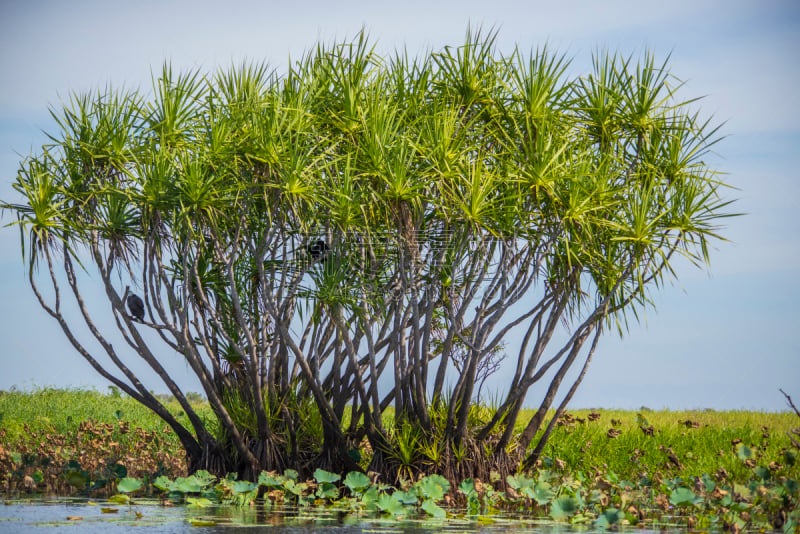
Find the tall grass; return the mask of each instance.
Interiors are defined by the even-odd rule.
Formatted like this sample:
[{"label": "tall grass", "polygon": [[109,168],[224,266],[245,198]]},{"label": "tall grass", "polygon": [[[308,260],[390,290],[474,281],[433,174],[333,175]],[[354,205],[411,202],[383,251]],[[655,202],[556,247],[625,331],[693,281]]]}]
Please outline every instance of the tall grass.
[{"label": "tall grass", "polygon": [[[722,468],[734,478],[747,478],[751,469],[736,455],[736,445],[741,442],[753,451],[754,459],[781,459],[783,450],[791,446],[786,432],[799,425],[797,417],[789,412],[770,413],[746,411],[644,411],[596,410],[600,418],[591,422],[589,409],[569,412],[573,419],[557,426],[543,452],[543,456],[564,461],[568,470],[588,471],[597,470],[615,473],[630,480],[637,480],[657,472],[685,477],[713,474]],[[795,476],[800,475],[800,464],[791,468]]]},{"label": "tall grass", "polygon": [[[798,425],[797,417],[790,412],[771,413],[744,411],[645,411],[597,410],[593,417],[590,410],[577,410],[569,413],[555,429],[543,452],[544,461],[560,463],[569,471],[614,473],[631,481],[657,474],[688,477],[714,473],[723,468],[733,478],[747,478],[751,469],[736,455],[736,445],[740,442],[752,450],[756,461],[781,459],[782,451],[791,446],[786,433]],[[122,421],[146,431],[161,433],[166,447],[178,452],[180,445],[174,434],[163,433],[165,425],[157,416],[132,399],[117,392],[103,393],[92,390],[43,388],[27,392],[13,390],[0,393],[0,427],[3,431],[0,444],[12,451],[16,444],[24,443],[31,433],[71,435],[83,421],[117,424]],[[201,416],[212,422],[214,417],[208,405],[196,394],[191,398]],[[164,398],[166,407],[182,421],[185,416],[175,399]],[[419,442],[415,451],[405,451],[412,456],[426,457],[431,444]],[[313,421],[305,421],[303,434],[313,434]],[[386,412],[385,424],[391,428],[394,414],[391,409]],[[800,477],[800,462],[790,468],[794,477]],[[134,438],[132,433],[119,437],[123,441]],[[524,420],[532,413],[523,413],[519,420]],[[304,439],[303,447],[310,446]]]},{"label": "tall grass", "polygon": [[[126,421],[147,431],[160,431],[166,425],[158,416],[133,399],[112,389],[106,394],[94,390],[42,388],[27,392],[14,390],[8,391],[0,391],[0,428],[5,429],[5,442],[12,442],[24,437],[29,432],[52,432],[60,434],[73,433],[82,421],[93,421],[101,423],[116,423],[120,421]],[[183,422],[188,425],[188,420],[177,402],[171,398],[164,398],[167,408]],[[213,414],[202,399],[195,393],[192,400],[200,409],[203,417],[213,420]],[[179,442],[173,436],[175,443]]]}]

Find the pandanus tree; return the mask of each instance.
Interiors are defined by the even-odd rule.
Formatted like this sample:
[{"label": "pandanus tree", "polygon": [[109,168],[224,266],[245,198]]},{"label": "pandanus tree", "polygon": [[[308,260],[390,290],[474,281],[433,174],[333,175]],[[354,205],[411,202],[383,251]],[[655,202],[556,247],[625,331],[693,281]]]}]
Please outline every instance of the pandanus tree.
[{"label": "pandanus tree", "polygon": [[[279,75],[261,64],[244,64],[213,74],[175,73],[165,65],[149,94],[108,89],[74,97],[53,115],[59,127],[48,145],[22,162],[14,185],[23,200],[2,205],[16,215],[33,290],[43,308],[56,319],[74,348],[107,380],[158,414],[180,437],[192,467],[245,473],[284,468],[371,469],[388,474],[436,469],[449,477],[486,475],[489,467],[532,466],[585,374],[604,331],[623,330],[648,302],[649,293],[673,275],[678,257],[703,265],[727,205],[718,176],[704,160],[717,134],[677,93],[680,85],[650,53],[638,59],[598,54],[589,75],[569,77],[569,60],[546,49],[503,56],[494,48],[495,35],[469,31],[464,44],[412,59],[402,51],[382,58],[361,34],[351,42],[317,47]],[[217,420],[212,426],[198,415],[162,362],[178,353],[197,377]],[[124,348],[112,344],[85,302],[86,284],[101,284]],[[143,359],[180,404],[188,419],[178,421],[131,369],[131,359]],[[491,413],[473,404],[488,369],[506,373],[508,386]],[[134,322],[124,306],[133,290],[142,295],[144,319]],[[541,405],[527,420],[519,420],[531,390],[540,391]],[[519,339],[519,350],[498,367],[497,358],[509,339]],[[104,356],[101,360],[76,332],[87,327]],[[413,466],[402,453],[409,437],[421,452]],[[64,309],[68,298],[77,305],[79,324]],[[360,460],[355,452],[366,440],[373,455]]]}]

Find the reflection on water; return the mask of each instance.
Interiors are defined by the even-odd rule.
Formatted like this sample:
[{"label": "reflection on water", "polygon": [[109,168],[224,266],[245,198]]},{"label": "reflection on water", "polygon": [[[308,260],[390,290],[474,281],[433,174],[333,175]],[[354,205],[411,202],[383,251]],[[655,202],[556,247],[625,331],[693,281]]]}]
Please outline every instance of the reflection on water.
[{"label": "reflection on water", "polygon": [[280,533],[335,532],[339,534],[361,533],[382,534],[420,534],[532,532],[569,532],[568,527],[517,516],[465,517],[456,515],[445,520],[437,520],[425,517],[397,519],[365,513],[352,513],[344,509],[316,507],[299,509],[295,508],[214,506],[200,509],[185,507],[164,507],[155,502],[142,501],[131,506],[64,499],[28,501],[6,501],[0,508],[0,532],[63,532],[116,534],[132,530],[151,533],[222,533],[227,534],[261,532]]}]

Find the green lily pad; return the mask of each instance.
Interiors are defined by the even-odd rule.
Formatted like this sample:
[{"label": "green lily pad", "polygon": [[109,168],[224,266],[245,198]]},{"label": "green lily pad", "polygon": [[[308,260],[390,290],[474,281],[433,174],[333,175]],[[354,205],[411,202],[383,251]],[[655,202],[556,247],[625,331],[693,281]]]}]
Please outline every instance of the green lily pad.
[{"label": "green lily pad", "polygon": [[213,505],[213,502],[211,500],[204,498],[196,498],[190,497],[186,499],[189,507],[195,508],[205,508]]},{"label": "green lily pad", "polygon": [[119,479],[124,479],[127,475],[127,469],[124,465],[117,463],[108,466],[108,471],[115,477]]},{"label": "green lily pad", "polygon": [[463,480],[459,486],[458,490],[467,495],[475,493],[475,489],[474,480],[470,478]]},{"label": "green lily pad", "polygon": [[319,468],[314,471],[313,475],[315,480],[319,483],[334,483],[340,480],[341,476],[337,474],[329,472]]},{"label": "green lily pad", "polygon": [[449,482],[443,477],[439,475],[429,475],[416,483],[415,487],[421,497],[437,501],[443,498],[450,488]]},{"label": "green lily pad", "polygon": [[752,450],[747,446],[743,443],[738,443],[736,446],[736,454],[739,459],[744,460],[750,459],[753,455]]},{"label": "green lily pad", "polygon": [[189,518],[189,522],[192,526],[199,527],[205,527],[216,526],[217,522],[212,520],[190,519]]},{"label": "green lily pad", "polygon": [[316,495],[318,498],[325,499],[334,499],[338,498],[339,494],[339,489],[333,484],[329,482],[321,482],[317,490]]},{"label": "green lily pad", "polygon": [[763,466],[756,466],[753,471],[756,477],[757,477],[763,481],[767,480],[771,477],[771,473],[767,467]]},{"label": "green lily pad", "polygon": [[522,474],[516,475],[509,475],[506,477],[506,481],[510,487],[518,492],[526,488],[530,488],[533,486],[534,480],[529,478]]},{"label": "green lily pad", "polygon": [[131,500],[129,496],[128,495],[120,494],[116,494],[108,498],[108,501],[117,504],[129,504]]},{"label": "green lily pad", "polygon": [[193,476],[185,478],[180,477],[176,479],[174,483],[170,488],[171,491],[177,491],[183,493],[200,493],[205,487],[205,485],[200,483],[195,477]]},{"label": "green lily pad", "polygon": [[377,507],[382,511],[388,513],[392,515],[399,515],[404,513],[405,509],[403,505],[398,501],[391,496],[387,494],[381,494],[378,498],[376,502]]},{"label": "green lily pad", "polygon": [[204,487],[207,487],[212,484],[216,481],[216,477],[205,470],[199,470],[193,473],[192,477],[196,482]]},{"label": "green lily pad", "polygon": [[89,480],[88,475],[81,471],[70,471],[64,475],[64,478],[68,484],[77,488],[82,489],[86,487]]},{"label": "green lily pad", "polygon": [[375,504],[379,496],[377,488],[373,485],[368,488],[361,496],[361,501],[366,507],[369,511],[375,510]]},{"label": "green lily pad", "polygon": [[392,495],[393,498],[402,504],[407,505],[414,505],[418,504],[418,496],[413,492],[408,492],[400,490],[396,490]]},{"label": "green lily pad", "polygon": [[162,491],[167,491],[171,489],[173,482],[167,477],[162,475],[158,477],[153,482],[153,486],[158,489]]},{"label": "green lily pad", "polygon": [[446,517],[446,512],[432,500],[428,499],[429,500],[424,501],[421,507],[423,510],[435,518],[442,519]]},{"label": "green lily pad", "polygon": [[600,529],[607,529],[625,519],[625,514],[621,510],[615,509],[607,509],[598,516],[594,523],[594,527]]},{"label": "green lily pad", "polygon": [[279,475],[275,476],[269,473],[265,472],[261,472],[258,479],[258,484],[264,486],[274,488],[281,487],[286,479],[282,476]]},{"label": "green lily pad", "polygon": [[232,489],[235,494],[245,493],[253,491],[257,489],[258,485],[254,483],[247,481],[235,481],[232,486]]},{"label": "green lily pad", "polygon": [[550,503],[554,496],[554,493],[551,488],[549,484],[545,482],[537,482],[531,492],[530,496],[534,499],[537,504],[544,505]]},{"label": "green lily pad", "polygon": [[691,489],[683,487],[679,487],[671,492],[669,500],[672,505],[677,506],[692,506],[702,501],[703,499],[697,496]]},{"label": "green lily pad", "polygon": [[476,515],[480,513],[481,507],[481,502],[478,497],[477,493],[470,493],[467,498],[467,511],[468,515]]},{"label": "green lily pad", "polygon": [[552,501],[550,514],[553,519],[558,520],[565,519],[575,514],[578,510],[579,502],[575,497],[567,495],[563,495]]},{"label": "green lily pad", "polygon": [[138,479],[130,477],[126,477],[121,479],[117,486],[117,491],[124,493],[129,493],[137,491],[143,487],[142,481]]},{"label": "green lily pad", "polygon": [[343,482],[353,493],[361,493],[365,489],[371,485],[370,479],[363,473],[355,471],[347,474]]},{"label": "green lily pad", "polygon": [[284,489],[295,496],[302,497],[308,488],[307,483],[298,483],[291,479],[285,481],[283,485]]},{"label": "green lily pad", "polygon": [[707,492],[712,492],[716,487],[716,481],[709,475],[704,473],[701,477],[704,485]]}]

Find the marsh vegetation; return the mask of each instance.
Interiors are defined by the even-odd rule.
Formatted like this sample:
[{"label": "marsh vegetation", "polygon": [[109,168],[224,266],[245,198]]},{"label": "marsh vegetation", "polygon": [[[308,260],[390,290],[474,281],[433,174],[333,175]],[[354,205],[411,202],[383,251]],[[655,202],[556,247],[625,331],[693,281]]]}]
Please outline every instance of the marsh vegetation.
[{"label": "marsh vegetation", "polygon": [[[454,519],[472,525],[543,520],[599,527],[631,525],[649,529],[686,527],[717,530],[797,529],[800,519],[800,452],[789,438],[800,422],[794,413],[720,412],[711,410],[686,412],[652,411],[575,410],[558,416],[552,438],[535,466],[506,475],[491,471],[488,477],[449,480],[436,474],[429,445],[420,440],[394,443],[398,449],[407,449],[410,460],[396,477],[355,471],[343,475],[319,469],[305,475],[293,470],[261,472],[255,481],[242,480],[234,473],[219,477],[205,471],[188,472],[180,441],[161,420],[133,400],[120,395],[46,389],[31,393],[7,392],[0,395],[0,482],[6,500],[42,496],[80,497],[122,512],[149,514],[147,505],[184,505],[195,511],[190,518],[201,524],[275,523],[281,518],[325,525],[333,520],[359,523],[390,518],[417,521]],[[369,465],[372,452],[366,440],[354,456],[363,468]],[[255,507],[246,513],[220,511],[220,505]],[[176,401],[164,398],[176,418],[185,417]],[[214,415],[207,403],[195,398],[198,413]]]}]

